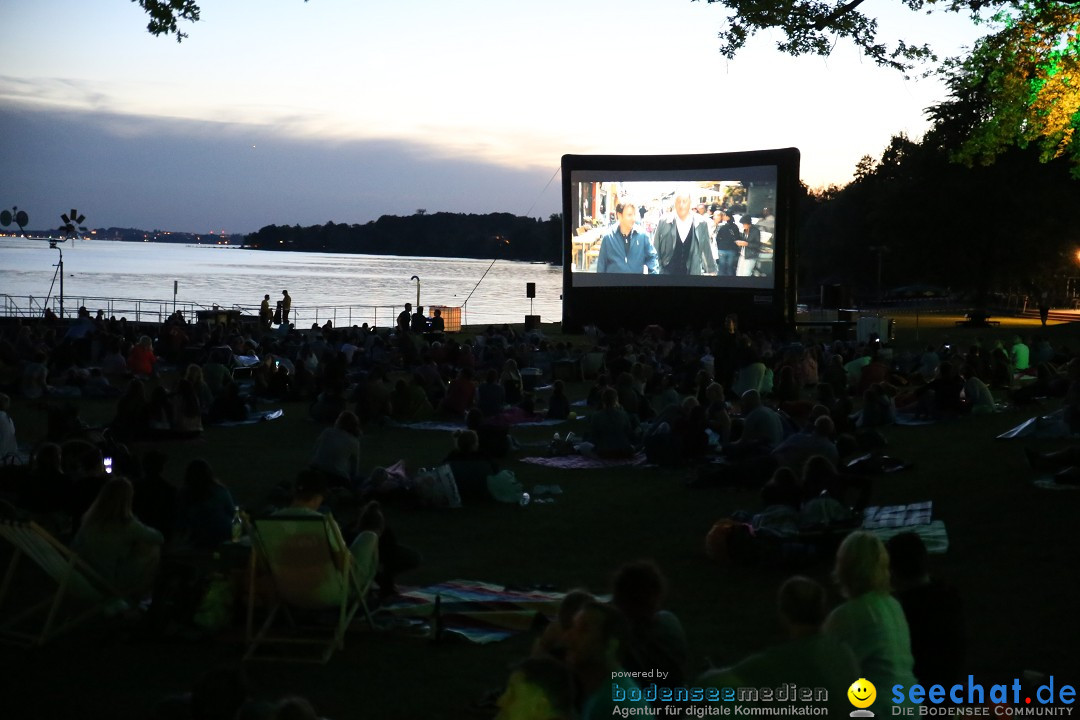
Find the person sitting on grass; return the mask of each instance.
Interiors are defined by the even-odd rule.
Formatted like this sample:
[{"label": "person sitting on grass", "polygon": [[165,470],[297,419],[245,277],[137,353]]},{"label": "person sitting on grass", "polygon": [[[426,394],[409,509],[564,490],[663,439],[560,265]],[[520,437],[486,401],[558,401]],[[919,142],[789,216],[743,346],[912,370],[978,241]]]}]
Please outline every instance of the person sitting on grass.
[{"label": "person sitting on grass", "polygon": [[642,713],[649,704],[642,699],[632,700],[630,695],[640,690],[636,682],[627,676],[624,663],[630,644],[630,626],[622,612],[613,606],[593,601],[585,604],[576,614],[568,636],[567,661],[574,674],[581,692],[579,720],[608,720],[618,710],[641,708]]},{"label": "person sitting on grass", "polygon": [[685,632],[679,619],[670,611],[662,609],[667,593],[667,581],[656,564],[650,561],[641,561],[622,565],[614,575],[612,586],[612,604],[621,611],[629,623],[630,633],[625,666],[630,671],[664,670],[666,678],[657,678],[657,682],[669,687],[681,686],[685,677],[689,654]]},{"label": "person sitting on grass", "polygon": [[[825,634],[847,644],[852,650],[859,665],[861,675],[879,688],[890,688],[897,684],[908,688],[917,683],[913,670],[914,662],[911,650],[910,631],[901,605],[891,594],[889,557],[883,542],[872,533],[857,530],[846,537],[837,551],[834,576],[846,600],[830,613],[824,623]],[[872,710],[880,716],[887,714],[888,694],[879,694]]]},{"label": "person sitting on grass", "polygon": [[408,379],[398,379],[390,397],[391,411],[391,416],[394,421],[401,423],[423,422],[431,419],[434,414],[434,409],[426,393],[418,376],[414,376]]},{"label": "person sitting on grass", "polygon": [[780,466],[800,471],[808,459],[815,455],[822,455],[828,458],[834,465],[839,463],[839,452],[833,440],[835,429],[834,423],[829,415],[823,413],[815,419],[810,432],[794,433],[782,442],[771,453]]},{"label": "person sitting on grass", "polygon": [[964,385],[963,389],[964,401],[963,407],[973,415],[987,414],[995,412],[996,408],[995,400],[989,388],[977,375],[974,367],[966,365],[961,372],[964,379]]},{"label": "person sitting on grass", "polygon": [[921,538],[915,533],[906,532],[891,537],[886,544],[889,555],[893,587],[904,612],[910,630],[915,676],[925,688],[937,684],[948,687],[964,679],[966,636],[962,599],[954,588],[932,579],[929,574],[927,549]]},{"label": "person sitting on grass", "polygon": [[173,435],[181,437],[189,437],[199,435],[203,430],[202,418],[204,410],[196,388],[190,380],[186,377],[179,380],[174,391],[170,397],[172,427]]},{"label": "person sitting on grass", "polygon": [[552,393],[548,401],[548,406],[546,418],[550,420],[564,420],[568,419],[570,412],[570,403],[565,390],[565,384],[563,380],[559,379],[554,381],[552,388]]},{"label": "person sitting on grass", "polygon": [[494,720],[572,720],[575,716],[574,710],[575,692],[573,675],[565,664],[550,658],[532,657],[513,666],[505,689],[496,702],[499,711]]},{"label": "person sitting on grass", "polygon": [[[801,471],[801,485],[803,502],[826,494],[845,507],[850,506],[858,510],[866,507],[871,497],[872,487],[871,479],[867,476],[839,470],[829,458],[818,454],[807,459]],[[850,492],[855,492],[854,501],[849,496]]]},{"label": "person sitting on grass", "polygon": [[[380,512],[375,512],[379,507],[377,501],[368,504],[360,516],[359,524],[363,526],[346,548],[332,547],[336,553],[347,549],[353,560],[353,569],[360,581],[360,585],[364,586],[374,578],[379,564],[379,535],[384,529],[385,525]],[[291,505],[273,512],[273,517],[321,517],[328,489],[325,477],[319,472],[308,470],[300,473],[296,480]],[[336,520],[330,514],[328,521],[337,527]],[[371,512],[365,521],[364,515]],[[338,534],[343,535],[339,526]]]},{"label": "person sitting on grass", "polygon": [[440,409],[443,413],[455,418],[460,418],[474,405],[476,394],[476,386],[472,378],[472,371],[467,368],[462,368],[456,378],[450,383]]},{"label": "person sitting on grass", "polygon": [[586,603],[595,601],[594,596],[586,590],[576,589],[567,593],[560,603],[555,620],[547,625],[541,635],[535,642],[533,646],[533,655],[539,657],[550,657],[560,661],[565,660],[568,646],[568,636],[577,613]]},{"label": "person sitting on grass", "polygon": [[636,438],[630,415],[619,405],[617,389],[608,386],[602,393],[600,409],[592,413],[588,418],[589,428],[586,439],[592,446],[591,453],[600,458],[626,458],[634,455]]},{"label": "person sitting on grass", "polygon": [[311,467],[327,474],[329,480],[332,484],[348,486],[360,479],[361,431],[359,418],[352,412],[346,411],[339,414],[333,426],[323,430],[317,438],[311,462]]},{"label": "person sitting on grass", "polygon": [[[849,646],[820,632],[826,610],[826,590],[817,582],[804,576],[794,576],[784,582],[778,591],[777,606],[780,621],[788,641],[750,656],[730,667],[706,672],[696,683],[704,687],[773,687],[793,681],[800,687],[845,687],[849,679],[859,677],[859,669]],[[850,708],[846,694],[830,692],[829,717],[846,717]]]},{"label": "person sitting on grass", "polygon": [[724,454],[733,460],[743,458],[765,455],[769,453],[783,441],[784,434],[783,423],[778,413],[763,403],[760,394],[757,390],[746,390],[740,398],[743,417],[741,434],[738,439],[724,446]]},{"label": "person sitting on grass", "polygon": [[133,486],[126,478],[116,477],[105,483],[82,519],[82,523],[72,543],[72,548],[112,586],[136,600],[141,599],[153,586],[160,560],[160,552],[164,539],[162,534],[139,521],[132,512]]},{"label": "person sitting on grass", "polygon": [[154,353],[151,338],[145,335],[140,337],[138,344],[132,347],[127,359],[127,368],[137,377],[150,377],[155,375],[155,370],[158,360]]},{"label": "person sitting on grass", "polygon": [[134,378],[129,381],[123,394],[117,399],[115,415],[109,427],[114,436],[122,440],[141,438],[146,433],[149,414],[148,402],[145,391],[145,383],[140,379]]},{"label": "person sitting on grass", "polygon": [[181,542],[195,551],[209,551],[231,538],[232,522],[236,506],[229,489],[217,479],[211,466],[206,460],[196,459],[189,462],[185,471],[182,487],[178,495],[176,536]]},{"label": "person sitting on grass", "polygon": [[515,405],[521,402],[523,398],[523,380],[519,370],[516,360],[510,358],[505,361],[500,378],[500,382],[504,390],[506,404]]},{"label": "person sitting on grass", "polygon": [[462,500],[466,502],[478,500],[483,501],[492,499],[487,487],[487,477],[499,471],[498,464],[490,457],[480,451],[478,434],[473,430],[454,431],[454,448],[442,461],[450,466]]}]

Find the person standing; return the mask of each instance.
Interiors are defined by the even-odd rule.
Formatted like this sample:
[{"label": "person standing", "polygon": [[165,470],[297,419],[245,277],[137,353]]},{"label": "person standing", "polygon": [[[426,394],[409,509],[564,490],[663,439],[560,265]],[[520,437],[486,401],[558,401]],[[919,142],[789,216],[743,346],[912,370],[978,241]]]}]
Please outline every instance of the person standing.
[{"label": "person standing", "polygon": [[15,426],[9,414],[11,403],[10,397],[4,393],[0,393],[0,460],[18,454],[18,448],[15,431]]},{"label": "person standing", "polygon": [[652,238],[659,260],[661,275],[715,275],[717,270],[712,254],[711,239],[707,222],[702,214],[690,212],[691,200],[689,191],[679,191],[674,200],[674,215],[668,215],[659,222]]},{"label": "person standing", "polygon": [[269,330],[273,316],[273,314],[270,308],[270,298],[269,294],[264,294],[264,297],[260,304],[259,315],[260,326],[265,331]]},{"label": "person standing", "polygon": [[398,334],[405,334],[410,331],[412,320],[412,304],[407,302],[404,307],[404,310],[398,314],[396,321],[396,327]]},{"label": "person standing", "polygon": [[1050,294],[1048,290],[1044,290],[1039,294],[1038,303],[1038,311],[1042,327],[1046,327],[1050,308]]},{"label": "person standing", "polygon": [[281,306],[282,312],[281,325],[288,325],[290,321],[289,321],[292,299],[287,290],[283,290],[282,293],[283,297]]},{"label": "person standing", "polygon": [[741,235],[738,227],[727,209],[722,209],[713,214],[716,221],[716,229],[714,237],[717,251],[717,276],[735,276],[737,263],[740,253],[740,248],[737,243]]},{"label": "person standing", "polygon": [[744,213],[741,218],[742,232],[740,238],[736,243],[742,250],[742,255],[738,263],[736,275],[746,277],[752,276],[757,266],[762,246],[760,229],[754,225],[750,213]]}]

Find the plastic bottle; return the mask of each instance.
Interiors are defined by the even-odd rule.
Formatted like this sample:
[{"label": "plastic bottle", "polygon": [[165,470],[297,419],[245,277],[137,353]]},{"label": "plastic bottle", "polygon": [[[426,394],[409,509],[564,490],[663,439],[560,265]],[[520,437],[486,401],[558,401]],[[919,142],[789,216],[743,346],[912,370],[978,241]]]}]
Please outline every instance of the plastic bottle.
[{"label": "plastic bottle", "polygon": [[231,538],[233,542],[237,542],[243,537],[243,520],[240,507],[236,505],[231,524]]}]

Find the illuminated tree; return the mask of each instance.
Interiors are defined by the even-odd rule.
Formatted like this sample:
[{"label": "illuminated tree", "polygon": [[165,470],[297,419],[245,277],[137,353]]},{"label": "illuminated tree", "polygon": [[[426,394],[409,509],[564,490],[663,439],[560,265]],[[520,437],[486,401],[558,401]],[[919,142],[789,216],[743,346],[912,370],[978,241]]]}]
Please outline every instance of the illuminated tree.
[{"label": "illuminated tree", "polygon": [[929,109],[928,114],[936,127],[930,138],[949,148],[954,159],[969,164],[989,164],[1010,146],[1037,148],[1043,162],[1066,156],[1071,160],[1074,174],[1080,177],[1080,141],[1075,134],[1080,121],[1080,4],[1049,3],[1024,7],[1017,16],[1000,16],[1003,29],[980,40],[968,58],[949,62],[945,72],[950,93],[948,100]]}]

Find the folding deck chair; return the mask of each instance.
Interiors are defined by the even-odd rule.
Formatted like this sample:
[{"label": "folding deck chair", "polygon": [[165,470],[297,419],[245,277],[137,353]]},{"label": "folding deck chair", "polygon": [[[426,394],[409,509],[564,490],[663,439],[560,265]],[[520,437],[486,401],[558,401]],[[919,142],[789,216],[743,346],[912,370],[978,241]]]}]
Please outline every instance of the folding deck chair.
[{"label": "folding deck chair", "polygon": [[[326,662],[337,648],[344,648],[344,635],[357,611],[362,607],[370,627],[374,627],[365,599],[373,579],[375,569],[358,568],[335,522],[329,516],[293,517],[272,516],[253,520],[246,635],[249,644],[244,660],[257,659]],[[304,611],[336,611],[336,620],[329,638],[306,633],[294,620],[292,609]],[[272,593],[267,615],[260,629],[254,633],[255,600],[260,574],[270,580]],[[313,645],[322,649],[318,657],[274,654],[256,655],[257,651],[262,644]],[[282,609],[291,628],[288,634],[270,634],[275,620]]]},{"label": "folding deck chair", "polygon": [[[35,523],[0,518],[0,535],[14,546],[15,550],[0,587],[0,613],[11,589],[16,570],[23,556],[29,557],[58,585],[50,595],[32,605],[5,618],[0,614],[0,640],[24,646],[40,646],[97,614],[125,609],[127,605],[122,595],[76,554]],[[42,612],[46,614],[43,625],[36,631],[20,628],[28,624],[29,619]],[[74,603],[83,606],[76,613],[71,607]]]}]

